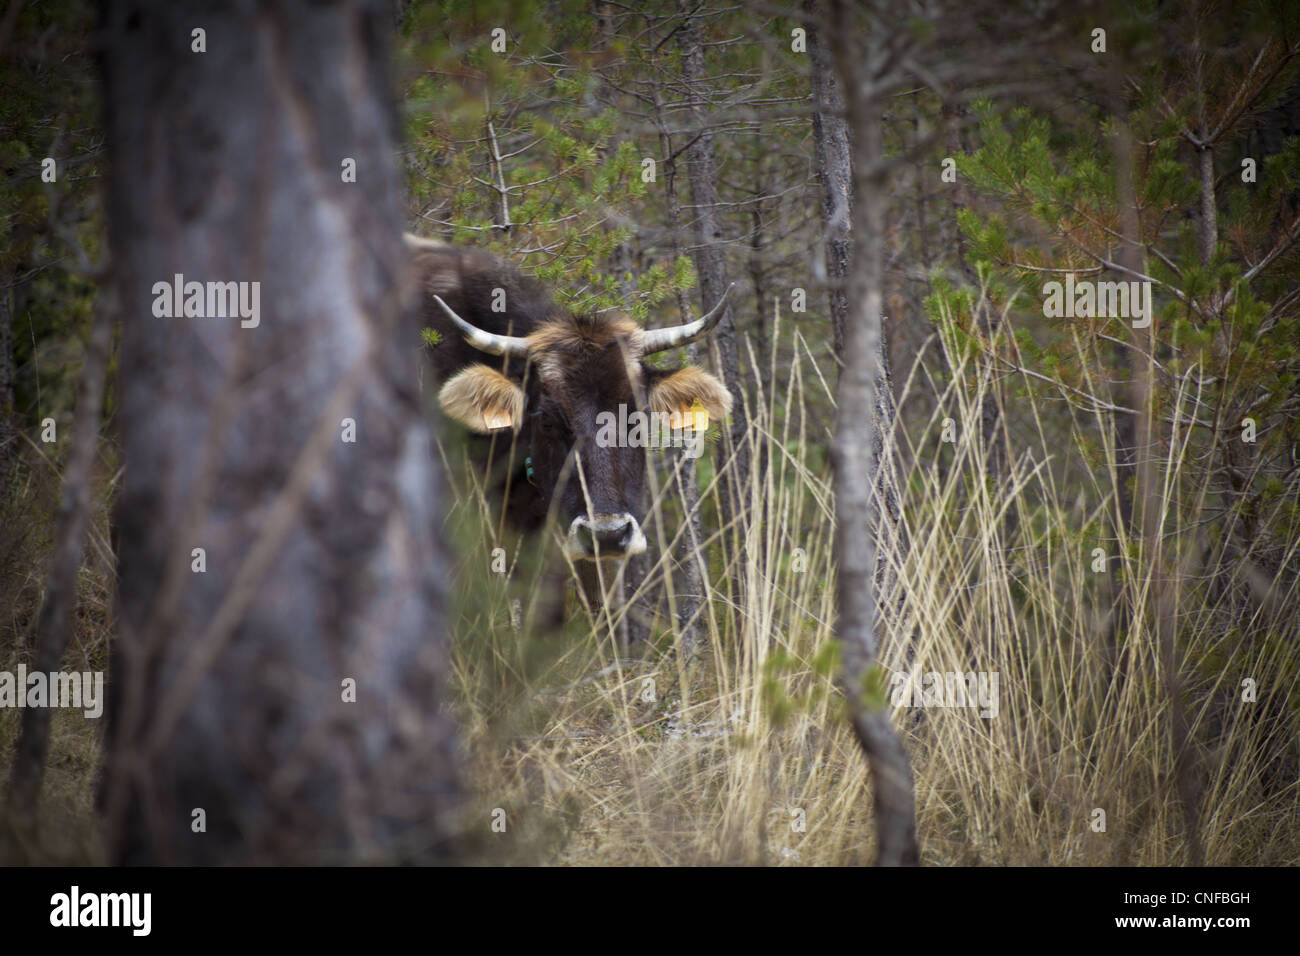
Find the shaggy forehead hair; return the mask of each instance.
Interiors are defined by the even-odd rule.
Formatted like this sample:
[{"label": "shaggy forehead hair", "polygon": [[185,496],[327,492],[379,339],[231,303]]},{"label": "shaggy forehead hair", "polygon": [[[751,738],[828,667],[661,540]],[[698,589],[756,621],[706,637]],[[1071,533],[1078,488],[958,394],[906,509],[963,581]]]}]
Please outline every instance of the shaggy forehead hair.
[{"label": "shaggy forehead hair", "polygon": [[544,323],[527,337],[530,352],[537,354],[549,353],[572,354],[602,350],[622,339],[639,358],[641,347],[640,327],[627,316],[598,314],[578,316],[563,314]]},{"label": "shaggy forehead hair", "polygon": [[565,360],[593,356],[616,346],[621,347],[628,381],[635,384],[641,381],[640,360],[642,349],[641,329],[632,319],[621,315],[587,315],[577,316],[565,314],[546,322],[527,337],[530,356],[536,362],[541,379],[553,388],[565,385]]}]

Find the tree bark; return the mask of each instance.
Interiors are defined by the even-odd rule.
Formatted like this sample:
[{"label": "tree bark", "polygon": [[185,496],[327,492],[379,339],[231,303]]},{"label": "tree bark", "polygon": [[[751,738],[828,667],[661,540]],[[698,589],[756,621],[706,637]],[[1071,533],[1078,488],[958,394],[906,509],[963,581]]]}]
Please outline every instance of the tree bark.
[{"label": "tree bark", "polygon": [[814,109],[812,120],[816,164],[821,185],[824,228],[824,253],[835,354],[842,356],[848,312],[845,283],[849,270],[852,191],[852,169],[848,128],[844,115],[844,102],[830,52],[820,35],[818,16],[821,5],[815,0],[805,0],[804,11],[809,17],[807,39],[811,65],[811,83]]},{"label": "tree bark", "polygon": [[[917,865],[919,860],[914,813],[913,778],[908,756],[888,717],[884,701],[876,695],[883,683],[876,662],[877,471],[876,444],[878,383],[882,374],[880,355],[883,295],[885,207],[887,194],[882,174],[884,151],[879,102],[864,94],[859,64],[864,50],[850,39],[861,34],[845,0],[834,0],[830,34],[832,51],[845,94],[847,115],[856,149],[853,171],[853,250],[846,288],[848,307],[844,332],[844,367],[838,384],[835,434],[831,450],[836,492],[837,627],[842,650],[840,678],[855,731],[871,768],[877,827],[877,865]],[[865,61],[873,67],[880,59],[880,28],[873,23],[865,42]]]},{"label": "tree bark", "polygon": [[[701,296],[701,312],[712,309],[728,287],[722,240],[724,235],[719,213],[720,203],[713,133],[704,114],[706,103],[704,89],[707,78],[701,39],[689,3],[679,0],[678,11],[685,19],[677,34],[683,57],[683,77],[696,127],[696,136],[686,150],[687,173],[693,205],[696,247],[694,257]],[[748,425],[743,398],[745,383],[740,371],[733,303],[729,298],[722,318],[709,339],[717,348],[720,369],[725,383],[735,399],[730,426],[724,432],[726,450],[718,471],[730,465],[730,475],[725,484],[723,525],[728,525],[743,512],[749,470]]]},{"label": "tree bark", "polygon": [[6,274],[0,274],[0,508],[7,504],[11,470],[18,453],[14,411],[16,370],[13,347],[13,325],[10,301],[10,277]]},{"label": "tree bark", "polygon": [[1215,179],[1212,144],[1205,144],[1198,151],[1198,159],[1201,188],[1198,224],[1198,247],[1201,264],[1207,266],[1211,263],[1217,242],[1217,212],[1215,200]]},{"label": "tree bark", "polygon": [[[824,258],[836,356],[845,357],[846,323],[851,319],[848,296],[851,257],[850,231],[854,221],[853,206],[854,186],[849,127],[845,117],[844,97],[831,53],[820,34],[820,4],[813,0],[805,0],[814,105],[812,120],[816,161],[821,184],[824,225]],[[872,435],[879,499],[885,506],[878,516],[878,543],[893,550],[904,547],[901,510],[890,453],[885,440],[888,429],[896,416],[887,335],[882,315],[875,344],[878,365],[874,382],[876,401]],[[878,562],[876,580],[881,606],[891,607],[896,590],[896,562]]]},{"label": "tree bark", "polygon": [[[1176,597],[1168,583],[1179,576],[1167,573],[1168,558],[1164,548],[1164,516],[1167,505],[1161,490],[1163,482],[1155,472],[1162,451],[1154,430],[1158,410],[1154,367],[1156,320],[1151,315],[1149,328],[1133,332],[1140,348],[1134,352],[1132,407],[1138,411],[1136,426],[1137,465],[1133,504],[1140,517],[1134,530],[1140,536],[1142,565],[1150,570],[1151,582],[1149,595],[1151,630],[1161,665],[1164,689],[1169,702],[1171,748],[1173,756],[1172,778],[1182,806],[1187,844],[1187,863],[1192,866],[1204,866],[1204,853],[1200,830],[1201,787],[1197,775],[1194,746],[1182,691],[1181,662],[1177,647]],[[1116,188],[1120,233],[1124,240],[1118,252],[1119,263],[1131,272],[1146,273],[1141,241],[1141,228],[1133,175],[1133,138],[1124,112],[1119,112],[1113,146],[1116,163]]]},{"label": "tree bark", "polygon": [[[391,9],[377,0],[346,4],[283,0],[210,9],[201,22],[170,0],[121,0],[107,11],[103,34],[110,246],[123,326],[119,386],[124,478],[117,516],[120,523],[118,634],[111,661],[110,744],[102,794],[112,861],[136,863],[305,863],[445,859],[458,785],[454,730],[444,712],[446,554],[438,538],[442,484],[417,392],[414,291],[402,247],[395,142],[398,129],[387,68]],[[193,282],[260,282],[260,316],[255,326],[238,317],[155,317],[156,291],[179,275]],[[190,52],[192,28],[206,29],[206,53]],[[341,181],[345,157],[356,162],[356,182]],[[355,441],[346,441],[345,418],[355,424]]]},{"label": "tree bark", "polygon": [[[704,586],[698,563],[698,554],[692,550],[702,538],[702,527],[699,509],[700,501],[697,479],[696,460],[687,456],[684,448],[671,453],[667,480],[677,491],[687,532],[673,551],[671,565],[664,575],[665,595],[669,600],[671,613],[675,618],[682,660],[687,661],[693,658],[703,643],[699,635],[699,611],[703,603]],[[672,139],[663,120],[660,90],[655,89],[655,118],[660,130],[660,145],[664,161],[664,187],[667,206],[666,211],[674,264],[682,254],[681,206],[677,191],[677,161]],[[681,323],[693,321],[688,293],[680,289],[676,294]],[[696,365],[699,360],[699,344],[686,346],[688,362]]]}]

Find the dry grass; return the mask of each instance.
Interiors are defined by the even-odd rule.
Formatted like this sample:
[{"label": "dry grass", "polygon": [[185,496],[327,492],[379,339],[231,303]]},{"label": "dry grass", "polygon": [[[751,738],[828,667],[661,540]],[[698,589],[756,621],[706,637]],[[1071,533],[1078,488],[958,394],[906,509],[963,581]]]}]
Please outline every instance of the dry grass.
[{"label": "dry grass", "polygon": [[[15,817],[10,808],[0,803],[0,865],[84,865],[102,862],[100,831],[94,807],[104,720],[86,720],[80,711],[55,709],[52,715],[49,750],[35,822]],[[46,560],[50,552],[61,485],[61,469],[41,446],[28,443],[19,473],[20,479],[7,501],[0,501],[0,657],[0,671],[14,672],[20,663],[33,666],[32,628],[44,597]],[[96,507],[78,580],[78,604],[62,669],[82,671],[107,671],[114,569],[108,532],[108,503],[111,497],[113,465],[105,464],[97,474]],[[0,707],[0,781],[7,781],[19,734],[23,710]]]},{"label": "dry grass", "polygon": [[[1208,864],[1300,864],[1300,814],[1293,688],[1300,668],[1294,533],[1275,582],[1203,545],[1205,490],[1187,464],[1187,436],[1173,435],[1159,471],[1169,495],[1193,504],[1168,512],[1164,571],[1149,567],[1139,542],[1104,540],[1114,497],[1113,455],[1084,453],[1109,432],[1102,414],[1062,413],[1032,398],[1016,410],[1013,445],[1018,455],[1001,478],[991,479],[977,428],[959,428],[951,445],[940,442],[943,418],[975,423],[987,380],[953,342],[942,338],[946,382],[933,382],[918,365],[905,381],[907,428],[898,437],[906,547],[884,631],[883,664],[891,670],[986,672],[999,675],[999,714],[987,720],[971,708],[892,707],[916,774],[918,826],[925,864],[1177,864],[1185,861],[1185,833],[1172,778],[1168,701],[1146,607],[1156,583],[1172,595],[1203,798],[1203,834]],[[617,617],[573,611],[562,633],[540,634],[558,585],[542,571],[556,552],[500,537],[481,488],[453,457],[451,529],[463,552],[453,589],[453,682],[469,765],[468,828],[482,831],[491,862],[600,865],[709,863],[787,865],[854,864],[872,860],[873,836],[867,772],[833,686],[832,498],[824,453],[829,377],[798,338],[786,342],[781,367],[759,377],[750,435],[757,458],[771,463],[749,483],[749,518],[704,543],[709,596],[701,622],[704,653],[684,664],[669,599],[647,608],[655,641],[641,659],[619,657]],[[99,729],[62,713],[55,723],[39,833],[24,830],[0,845],[5,862],[78,862],[98,859],[93,793]],[[39,570],[55,502],[32,483],[6,521],[2,668],[11,668],[40,597]],[[83,582],[77,641],[66,667],[102,668],[108,625],[103,515]],[[654,556],[664,556],[683,532],[675,502],[661,490],[658,520],[647,521]],[[6,774],[18,728],[17,711],[0,711],[0,774]],[[1135,625],[1112,628],[1121,582],[1141,597]],[[707,529],[719,513],[718,477],[702,466]],[[491,574],[492,547],[508,549],[512,574]],[[1107,551],[1107,573],[1092,571],[1092,548]],[[1242,700],[1244,678],[1257,682],[1257,703]],[[665,576],[662,560],[647,577],[647,594]],[[490,832],[496,808],[505,811],[506,833]],[[1094,830],[1097,809],[1105,811],[1105,832]]]},{"label": "dry grass", "polygon": [[[1173,783],[1168,702],[1147,608],[1156,582],[1173,594],[1203,804],[1202,827],[1208,864],[1300,863],[1300,792],[1296,776],[1294,687],[1300,664],[1293,535],[1270,601],[1229,608],[1227,597],[1208,598],[1212,569],[1225,595],[1247,587],[1247,566],[1190,567],[1184,555],[1199,552],[1199,511],[1166,517],[1166,567],[1151,569],[1138,542],[1107,542],[1104,517],[1115,506],[1113,454],[1082,470],[1083,449],[1110,432],[1102,415],[1072,416],[1071,433],[1049,437],[1048,410],[1027,399],[1012,438],[1020,455],[998,482],[990,479],[978,428],[958,428],[954,443],[937,453],[944,418],[976,423],[987,382],[952,340],[936,341],[952,374],[945,386],[925,379],[919,365],[904,390],[930,411],[900,436],[906,550],[884,640],[883,663],[890,671],[987,672],[999,675],[999,714],[987,720],[971,708],[892,707],[913,762],[924,863],[939,865],[1170,865],[1185,862],[1185,830]],[[569,864],[854,864],[873,858],[870,798],[863,758],[845,724],[833,681],[830,484],[812,426],[806,401],[829,402],[825,375],[799,343],[783,373],[759,376],[756,384],[775,383],[752,411],[751,440],[773,466],[748,489],[752,514],[735,539],[720,535],[709,544],[708,650],[688,667],[674,651],[680,635],[661,608],[655,630],[659,652],[640,662],[619,662],[616,621],[577,618],[567,635],[550,638],[556,659],[525,665],[530,644],[510,625],[509,600],[537,593],[536,581],[488,582],[490,533],[473,543],[457,592],[473,594],[456,629],[458,687],[472,689],[462,702],[476,794],[469,825],[488,827],[494,807],[507,811],[508,831],[497,836],[504,860]],[[1199,499],[1186,463],[1187,435],[1176,435],[1159,470],[1169,496]],[[1139,593],[1138,624],[1110,634],[1120,581]],[[510,705],[471,692],[486,685],[510,689]],[[1240,681],[1257,681],[1257,702],[1243,702]],[[1107,550],[1107,572],[1091,570],[1096,546]],[[648,525],[675,530],[677,515]],[[674,546],[661,537],[655,555]]]}]

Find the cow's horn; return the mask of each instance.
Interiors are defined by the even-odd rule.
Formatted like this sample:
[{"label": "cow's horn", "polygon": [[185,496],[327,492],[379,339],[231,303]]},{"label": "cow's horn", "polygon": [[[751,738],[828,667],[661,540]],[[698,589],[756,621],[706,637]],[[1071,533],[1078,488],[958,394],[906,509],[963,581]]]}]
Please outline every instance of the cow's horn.
[{"label": "cow's horn", "polygon": [[520,337],[490,333],[480,329],[469,323],[456,314],[436,293],[432,297],[455,324],[468,343],[475,348],[488,354],[526,357],[528,352],[527,339]]},{"label": "cow's horn", "polygon": [[710,311],[695,321],[674,327],[650,330],[642,332],[643,354],[650,354],[691,343],[709,333],[722,317],[727,297],[735,283],[731,283]]}]

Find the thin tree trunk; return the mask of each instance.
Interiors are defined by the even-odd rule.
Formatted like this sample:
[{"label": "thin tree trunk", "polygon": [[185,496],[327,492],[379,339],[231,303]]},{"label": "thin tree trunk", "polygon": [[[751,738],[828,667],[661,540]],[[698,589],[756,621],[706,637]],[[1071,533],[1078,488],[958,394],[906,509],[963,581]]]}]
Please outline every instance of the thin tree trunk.
[{"label": "thin tree trunk", "polygon": [[[754,378],[759,381],[766,376],[765,394],[759,395],[757,402],[761,405],[772,400],[771,390],[775,387],[775,377],[771,371],[774,367],[777,345],[773,338],[776,326],[775,302],[780,297],[769,293],[771,283],[766,255],[766,241],[767,223],[763,201],[757,197],[767,194],[768,183],[760,180],[755,189],[756,198],[751,212],[752,232],[748,265],[748,270],[754,290],[756,306],[755,321],[757,356],[757,367],[754,371]],[[751,469],[759,485],[766,481],[770,464],[770,445],[766,442],[759,442],[752,448]],[[767,555],[765,547],[750,552],[749,557],[755,562],[759,576],[767,574]]]},{"label": "thin tree trunk", "polygon": [[[1136,427],[1138,460],[1134,498],[1140,517],[1141,553],[1143,565],[1151,570],[1150,615],[1155,646],[1160,658],[1165,692],[1169,703],[1171,748],[1173,755],[1173,781],[1183,809],[1188,864],[1196,867],[1205,864],[1199,823],[1201,796],[1186,706],[1182,694],[1181,660],[1177,650],[1175,595],[1171,591],[1163,542],[1163,516],[1167,505],[1161,492],[1163,483],[1155,471],[1162,452],[1154,434],[1157,399],[1153,361],[1139,353],[1134,359],[1132,407],[1138,410]],[[1140,242],[1141,233],[1133,179],[1133,143],[1128,123],[1120,121],[1115,137],[1116,185],[1120,231],[1125,240],[1119,249],[1119,263],[1132,272],[1146,273]],[[1141,354],[1155,356],[1155,320],[1153,315],[1147,330],[1134,330]]]},{"label": "thin tree trunk", "polygon": [[[954,250],[962,277],[971,287],[978,286],[978,276],[969,259],[969,244],[959,225],[959,214],[970,207],[970,194],[964,179],[958,175],[956,183],[944,184],[943,188],[951,214],[942,225],[946,240],[945,245]],[[941,119],[944,124],[945,144],[949,158],[968,152],[964,125],[964,118],[968,111],[966,107],[946,101],[941,107]]]},{"label": "thin tree trunk", "polygon": [[[693,204],[696,246],[694,257],[701,296],[701,311],[707,311],[717,303],[728,287],[722,240],[724,235],[719,212],[718,176],[712,129],[706,124],[704,90],[707,77],[701,40],[689,2],[679,0],[678,13],[686,18],[677,34],[683,56],[683,75],[697,129],[695,140],[686,148],[687,172]],[[745,385],[739,366],[739,353],[732,302],[728,299],[723,316],[709,340],[716,345],[723,379],[735,399],[730,427],[725,430],[725,454],[718,470],[730,466],[730,475],[725,485],[723,524],[728,526],[745,511],[744,490],[748,484],[749,467],[748,428],[743,397]],[[733,534],[743,535],[743,529],[733,526]]]},{"label": "thin tree trunk", "polygon": [[[843,369],[837,393],[836,429],[831,451],[836,491],[837,628],[842,649],[841,680],[856,734],[871,767],[877,826],[877,864],[882,865],[916,865],[919,861],[914,812],[913,777],[907,754],[889,719],[884,700],[883,681],[877,664],[876,591],[876,429],[883,296],[884,236],[887,191],[881,174],[884,152],[879,103],[863,95],[860,65],[863,49],[850,41],[861,34],[845,0],[834,0],[831,28],[831,47],[842,84],[855,146],[853,224],[854,242],[848,280]],[[879,28],[873,24],[865,43],[866,63],[875,65],[880,55]]]},{"label": "thin tree trunk", "polygon": [[[189,52],[193,15],[169,0],[112,3],[104,27],[109,236],[123,324],[119,387],[124,479],[120,500],[119,613],[110,684],[111,741],[102,794],[112,861],[142,863],[337,862],[444,859],[458,786],[454,733],[444,705],[446,556],[438,537],[442,483],[417,392],[415,294],[402,246],[395,140],[398,128],[386,66],[391,9],[378,0],[347,4],[285,0],[209,10],[203,19],[208,52]],[[180,275],[187,282],[259,282],[259,317],[155,317],[158,292]],[[356,183],[342,182],[343,159],[356,160]]]},{"label": "thin tree trunk", "polygon": [[[969,191],[963,178],[958,176],[957,181],[944,187],[951,195],[951,214],[950,225],[952,244],[962,276],[977,293],[975,319],[987,350],[982,359],[984,365],[993,367],[988,388],[981,401],[981,439],[988,470],[997,486],[1006,478],[1007,459],[1002,420],[1002,396],[993,344],[1000,325],[1000,317],[995,314],[969,258],[969,245],[958,223],[958,214],[970,206]],[[946,102],[941,109],[949,157],[968,152],[963,125],[964,109]],[[1003,528],[1005,541],[1015,529],[1016,515],[1013,509],[1008,509]]]},{"label": "thin tree trunk", "polygon": [[[814,0],[805,0],[804,10],[808,18],[808,40],[811,63],[811,80],[815,109],[812,115],[815,154],[822,191],[824,250],[829,305],[832,321],[836,356],[845,356],[845,327],[850,315],[848,295],[851,258],[850,231],[853,226],[854,181],[850,145],[850,129],[845,117],[844,98],[831,54],[820,35],[819,4]],[[888,335],[882,319],[875,345],[878,364],[875,382],[876,404],[872,442],[880,499],[885,508],[878,516],[878,542],[896,556],[905,547],[899,498],[889,449],[884,438],[896,415],[889,355]],[[878,561],[876,579],[881,607],[893,608],[896,598],[898,561]]]},{"label": "thin tree trunk", "polygon": [[[665,582],[671,585],[671,607],[675,617],[683,661],[693,658],[702,643],[698,633],[699,613],[703,598],[703,581],[693,548],[702,537],[702,527],[699,509],[700,500],[695,459],[687,456],[685,448],[674,451],[668,479],[675,488],[683,510],[683,519],[688,527],[675,551]],[[677,165],[672,140],[663,121],[659,90],[655,90],[656,122],[659,126],[668,224],[674,263],[681,255],[682,215],[677,190]],[[688,293],[678,289],[677,297],[681,323],[691,321],[692,315]],[[686,347],[689,362],[696,365],[699,360],[698,345],[693,344]]]},{"label": "thin tree trunk", "polygon": [[844,101],[829,49],[821,38],[818,0],[805,0],[804,9],[809,18],[807,27],[814,109],[812,116],[815,156],[822,192],[824,253],[835,354],[842,355],[848,311],[845,284],[849,269],[852,190],[852,170],[848,127],[844,115]]},{"label": "thin tree trunk", "polygon": [[[770,368],[775,345],[772,339],[772,321],[770,317],[770,302],[767,264],[765,260],[765,233],[764,210],[761,200],[755,200],[751,213],[751,238],[747,266],[755,294],[756,305],[755,322],[759,369],[764,370]],[[756,189],[756,195],[762,194]],[[760,465],[759,474],[763,473]],[[760,184],[759,190],[765,188]]]},{"label": "thin tree trunk", "polygon": [[1217,213],[1215,199],[1215,178],[1212,146],[1207,144],[1198,150],[1199,171],[1201,187],[1198,226],[1198,247],[1201,264],[1208,266],[1212,260],[1217,242]]},{"label": "thin tree trunk", "polygon": [[[1138,540],[1142,530],[1135,519],[1134,496],[1139,480],[1138,470],[1140,437],[1135,416],[1112,414],[1112,440],[1115,448],[1116,470],[1115,488],[1117,519],[1114,524],[1114,542],[1117,555],[1123,552],[1126,541]],[[1108,650],[1116,664],[1114,681],[1127,681],[1127,661],[1120,651],[1138,613],[1136,596],[1131,581],[1126,575],[1116,584],[1111,585],[1117,596],[1109,619]],[[1111,358],[1117,379],[1120,372],[1128,375],[1126,380],[1112,382],[1116,404],[1140,400],[1138,378],[1144,374],[1141,357],[1121,343],[1112,345]],[[1117,169],[1117,188],[1126,188],[1128,199],[1117,195],[1120,216],[1137,215],[1132,203],[1132,151],[1128,130],[1118,130],[1112,147]],[[1127,105],[1120,79],[1117,73],[1110,81],[1109,95],[1113,116],[1127,117]],[[1141,250],[1125,243],[1119,248],[1120,263],[1130,268],[1141,266]],[[1139,226],[1135,218],[1132,222],[1121,222],[1121,229]],[[1126,234],[1138,239],[1136,231]]]},{"label": "thin tree trunk", "polygon": [[11,470],[17,459],[18,449],[15,422],[15,362],[13,346],[13,316],[10,303],[11,292],[9,275],[0,273],[0,508],[7,504]]},{"label": "thin tree trunk", "polygon": [[[78,594],[78,578],[92,503],[91,484],[104,392],[105,372],[110,347],[112,323],[109,306],[101,301],[95,313],[86,353],[71,449],[64,475],[63,495],[54,532],[55,549],[50,561],[45,598],[34,630],[34,671],[47,674],[58,670],[69,641]],[[22,727],[9,784],[10,805],[20,816],[31,816],[35,811],[48,747],[51,710],[45,706],[24,709]]]},{"label": "thin tree trunk", "polygon": [[[653,616],[644,612],[646,608],[653,608],[655,601],[646,582],[650,565],[648,553],[644,553],[625,559],[620,577],[621,591],[619,600],[622,613],[621,640],[625,647],[645,648],[651,636],[650,620]],[[625,300],[630,302],[635,291],[632,277],[635,267],[632,244],[620,242],[611,253],[611,264]],[[653,457],[647,455],[647,468],[655,468]],[[605,22],[606,29],[612,29],[612,24]]]}]

